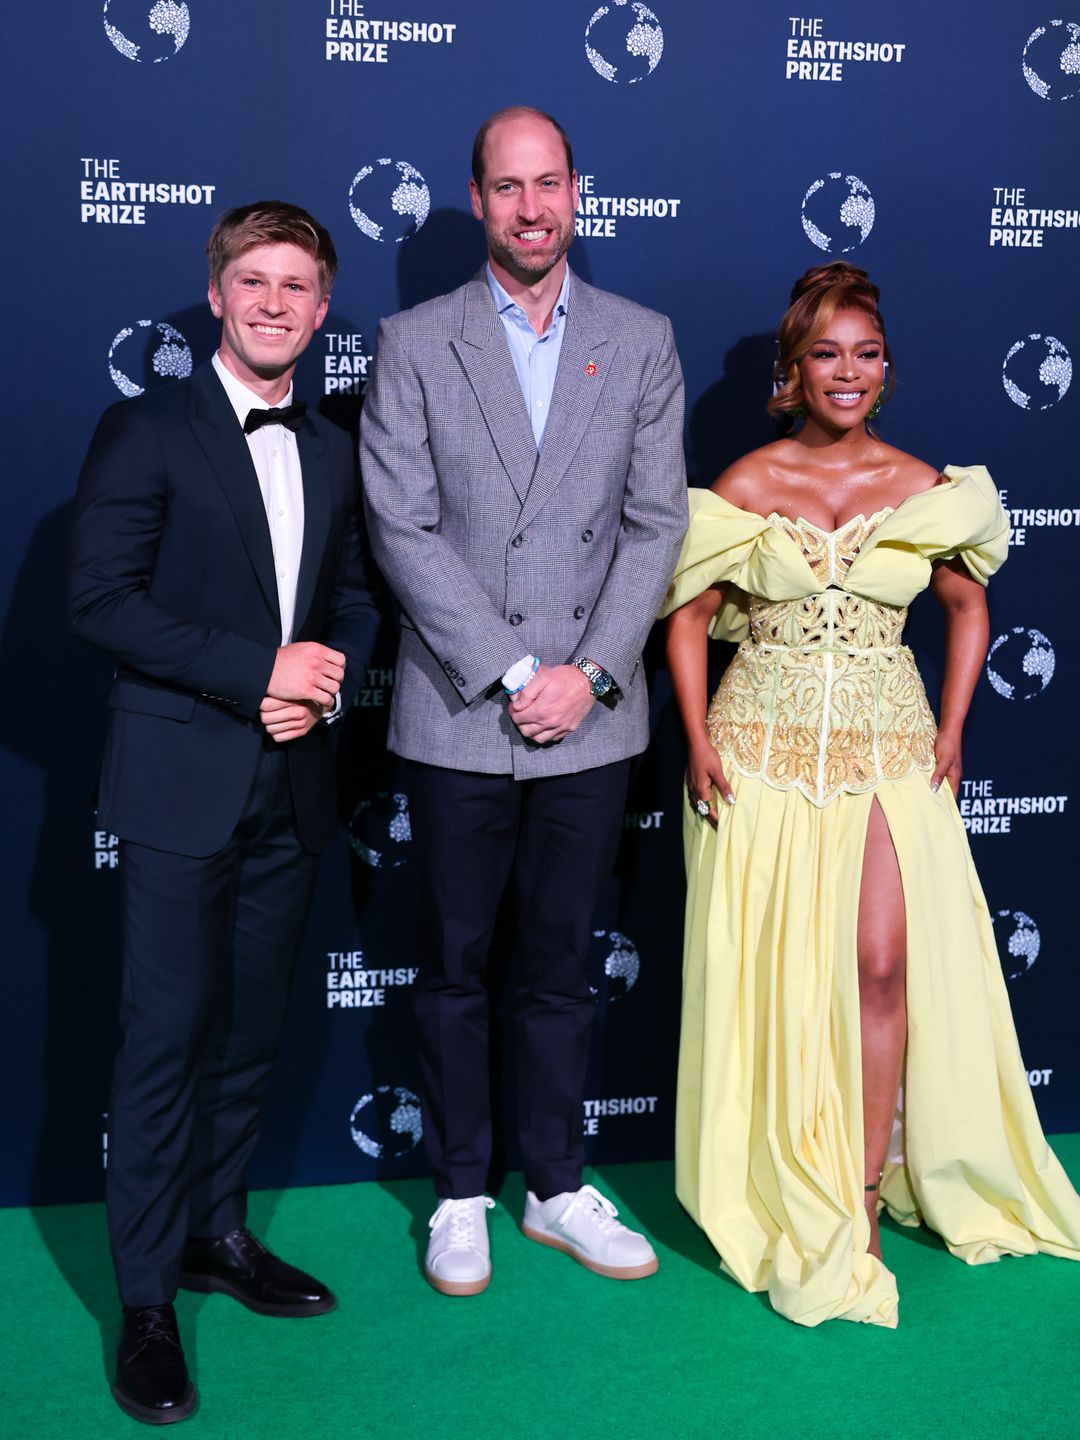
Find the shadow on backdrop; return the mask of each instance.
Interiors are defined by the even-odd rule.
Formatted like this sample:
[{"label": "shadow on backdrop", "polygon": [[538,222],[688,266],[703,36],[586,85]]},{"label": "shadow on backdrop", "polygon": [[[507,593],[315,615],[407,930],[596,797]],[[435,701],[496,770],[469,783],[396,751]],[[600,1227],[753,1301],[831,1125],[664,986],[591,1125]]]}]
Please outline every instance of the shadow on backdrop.
[{"label": "shadow on backdrop", "polygon": [[692,408],[688,421],[689,439],[688,469],[691,484],[708,485],[740,456],[777,438],[777,425],[764,408],[771,394],[775,337],[769,333],[742,337],[725,355],[722,377],[706,389]]},{"label": "shadow on backdrop", "polygon": [[0,713],[0,742],[43,773],[44,797],[27,907],[46,940],[39,1014],[25,1019],[41,1030],[42,1072],[33,1078],[41,1096],[40,1121],[25,1149],[33,1155],[29,1190],[35,1223],[61,1274],[102,1328],[104,1346],[110,1351],[118,1306],[101,1210],[62,1211],[56,1206],[103,1192],[104,1123],[113,1058],[118,1040],[119,912],[115,849],[96,843],[95,795],[112,663],[69,635],[65,610],[65,582],[72,505],[69,501],[44,517],[35,529],[13,589],[6,628],[0,642],[0,671],[6,694],[37,696],[33,703],[6,705]]},{"label": "shadow on backdrop", "polygon": [[438,209],[431,212],[422,228],[400,245],[397,259],[398,309],[404,310],[453,290],[468,281],[485,264],[484,228],[469,212],[453,209]]}]

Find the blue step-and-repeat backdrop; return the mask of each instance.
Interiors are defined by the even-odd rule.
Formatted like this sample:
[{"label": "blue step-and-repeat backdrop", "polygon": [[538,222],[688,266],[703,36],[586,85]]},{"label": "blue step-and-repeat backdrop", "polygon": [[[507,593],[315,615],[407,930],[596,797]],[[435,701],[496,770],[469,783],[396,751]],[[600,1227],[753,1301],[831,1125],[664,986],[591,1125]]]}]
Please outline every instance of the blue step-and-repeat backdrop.
[{"label": "blue step-and-repeat backdrop", "polygon": [[[557,114],[575,143],[582,202],[571,262],[584,278],[671,315],[688,384],[687,454],[694,483],[706,483],[737,454],[772,437],[766,414],[775,326],[794,278],[811,264],[846,255],[880,282],[899,386],[880,423],[883,436],[934,463],[989,465],[1015,526],[1009,564],[991,588],[992,644],[971,712],[961,804],[992,912],[1032,1087],[1048,1131],[1080,1128],[1074,778],[1080,669],[1069,597],[1080,566],[1079,397],[1072,356],[1080,360],[1080,2],[1069,0],[949,0],[927,3],[718,4],[713,0],[561,0],[528,9],[491,0],[186,0],[82,0],[78,5],[24,7],[6,53],[8,358],[0,744],[4,825],[3,1204],[100,1197],[118,978],[118,849],[92,812],[110,663],[66,635],[63,609],[65,552],[75,477],[98,414],[107,404],[183,376],[215,346],[202,246],[221,209],[275,195],[305,205],[333,231],[342,265],[329,316],[300,366],[299,389],[345,427],[355,426],[379,317],[458,285],[483,262],[482,230],[467,212],[468,157],[474,129],[496,107],[526,101]],[[408,809],[384,738],[395,646],[389,625],[342,735],[341,836],[325,859],[253,1180],[257,1185],[339,1181],[423,1173],[408,1012],[416,961],[410,929]],[[598,1012],[584,1120],[596,1161],[671,1154],[682,914],[681,739],[659,648],[653,643],[655,740],[636,771],[618,867],[596,925],[593,960]],[[932,599],[917,603],[910,630],[933,696],[940,683],[943,634]]]}]

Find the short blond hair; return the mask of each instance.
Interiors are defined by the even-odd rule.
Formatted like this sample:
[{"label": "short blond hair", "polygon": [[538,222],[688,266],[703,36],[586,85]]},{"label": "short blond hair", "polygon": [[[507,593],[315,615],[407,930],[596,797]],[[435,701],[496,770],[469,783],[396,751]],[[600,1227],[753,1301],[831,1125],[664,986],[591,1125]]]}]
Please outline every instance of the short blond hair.
[{"label": "short blond hair", "polygon": [[206,245],[211,283],[219,289],[223,272],[229,263],[253,248],[268,244],[292,244],[309,254],[316,263],[322,299],[330,294],[338,265],[335,248],[327,230],[301,207],[271,199],[233,208],[220,217]]}]

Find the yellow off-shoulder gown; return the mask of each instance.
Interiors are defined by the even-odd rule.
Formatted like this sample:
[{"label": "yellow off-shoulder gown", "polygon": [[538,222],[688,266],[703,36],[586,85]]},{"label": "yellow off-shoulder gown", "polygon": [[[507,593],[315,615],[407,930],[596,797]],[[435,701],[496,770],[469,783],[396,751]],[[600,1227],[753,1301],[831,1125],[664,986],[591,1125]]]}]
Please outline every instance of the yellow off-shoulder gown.
[{"label": "yellow off-shoulder gown", "polygon": [[743,511],[709,491],[691,491],[691,523],[664,612],[668,613],[719,581],[729,588],[710,633],[741,643],[709,709],[708,728],[737,798],[733,807],[720,803],[716,831],[685,804],[684,831],[688,883],[675,1173],[679,1198],[716,1247],[726,1270],[748,1290],[766,1290],[776,1311],[808,1327],[834,1317],[895,1326],[898,1300],[895,1278],[868,1250],[864,1196],[860,1018],[856,939],[863,850],[871,804],[879,800],[898,856],[906,907],[908,1036],[902,1107],[880,1193],[895,1220],[936,1229],[954,1255],[973,1264],[1039,1251],[1080,1259],[1080,1201],[1041,1131],[1019,1050],[987,909],[951,789],[930,790],[935,726],[910,650],[900,644],[908,603],[928,584],[933,561],[958,557],[983,585],[1005,558],[1009,526],[987,471],[949,467],[939,487],[828,533],[808,523]]}]

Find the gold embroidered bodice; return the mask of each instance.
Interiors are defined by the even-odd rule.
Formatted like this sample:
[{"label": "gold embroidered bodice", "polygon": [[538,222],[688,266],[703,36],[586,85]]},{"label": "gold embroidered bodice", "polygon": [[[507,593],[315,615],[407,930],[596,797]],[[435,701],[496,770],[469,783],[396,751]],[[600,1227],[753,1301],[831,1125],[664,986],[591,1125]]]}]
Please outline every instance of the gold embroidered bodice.
[{"label": "gold embroidered bodice", "polygon": [[858,515],[832,533],[806,522],[771,514],[767,521],[797,543],[821,589],[800,599],[774,601],[748,595],[749,636],[740,645],[709,707],[707,726],[711,742],[727,764],[778,789],[798,789],[814,803],[823,806],[841,792],[855,793],[870,790],[882,781],[933,768],[936,728],[911,651],[900,643],[908,608],[872,601],[842,589],[848,571],[866,540],[892,510],[884,509],[867,518]]}]

